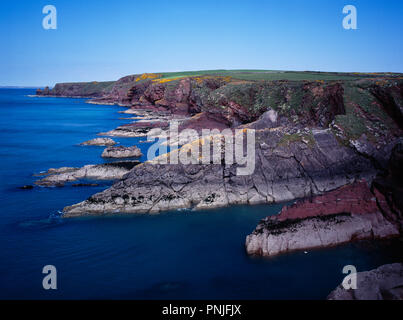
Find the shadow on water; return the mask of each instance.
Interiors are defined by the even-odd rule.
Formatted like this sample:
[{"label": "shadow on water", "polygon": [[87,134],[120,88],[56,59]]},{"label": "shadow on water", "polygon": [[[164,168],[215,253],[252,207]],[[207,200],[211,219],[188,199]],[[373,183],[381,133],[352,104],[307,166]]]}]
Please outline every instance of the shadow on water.
[{"label": "shadow on water", "polygon": [[27,220],[17,223],[16,225],[18,229],[28,230],[33,231],[46,229],[53,228],[63,225],[64,221],[62,217],[62,212],[58,211],[60,212],[53,213],[47,218],[41,219]]}]

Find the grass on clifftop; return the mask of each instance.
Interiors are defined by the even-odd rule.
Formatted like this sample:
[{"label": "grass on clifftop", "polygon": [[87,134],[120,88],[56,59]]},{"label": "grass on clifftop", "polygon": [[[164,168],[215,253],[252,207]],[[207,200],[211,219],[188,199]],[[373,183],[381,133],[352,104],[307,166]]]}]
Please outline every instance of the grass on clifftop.
[{"label": "grass on clifftop", "polygon": [[200,71],[171,72],[161,73],[161,79],[170,79],[187,77],[208,76],[213,76],[230,77],[235,80],[258,81],[264,80],[267,81],[285,80],[294,81],[300,81],[305,80],[309,81],[320,80],[328,81],[335,80],[355,80],[372,76],[374,76],[369,74],[347,73],[317,72],[303,71],[303,72],[267,70],[204,70]]}]

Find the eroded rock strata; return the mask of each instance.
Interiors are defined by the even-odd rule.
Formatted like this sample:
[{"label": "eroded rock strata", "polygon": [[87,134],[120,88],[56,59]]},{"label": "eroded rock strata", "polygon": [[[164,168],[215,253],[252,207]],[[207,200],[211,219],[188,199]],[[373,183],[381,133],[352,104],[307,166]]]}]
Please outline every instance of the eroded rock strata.
[{"label": "eroded rock strata", "polygon": [[283,142],[284,134],[279,130],[268,130],[256,131],[255,168],[253,174],[246,176],[237,175],[238,164],[226,165],[223,157],[221,164],[195,164],[191,165],[175,164],[158,164],[151,162],[144,163],[134,168],[123,181],[77,205],[65,208],[65,216],[110,212],[151,213],[180,208],[212,208],[236,204],[251,204],[280,202],[307,197],[329,191],[362,178],[372,179],[376,173],[372,163],[349,148],[339,144],[329,130],[317,130],[309,131],[309,140],[303,140],[305,133],[296,134],[296,139],[291,142]]},{"label": "eroded rock strata", "polygon": [[403,234],[403,203],[401,199],[403,187],[403,167],[402,162],[403,156],[403,144],[400,138],[392,151],[386,169],[379,172],[376,178],[369,184],[363,181],[352,184],[324,194],[325,195],[299,201],[293,206],[284,208],[279,215],[268,217],[261,222],[252,234],[246,238],[246,249],[249,254],[269,256],[291,251],[332,246],[351,241],[362,239],[377,239],[395,237]]},{"label": "eroded rock strata", "polygon": [[46,172],[39,175],[45,175],[45,177],[35,182],[36,185],[48,187],[53,186],[62,186],[66,183],[83,179],[98,180],[117,180],[122,179],[124,175],[128,173],[133,167],[140,163],[137,161],[126,161],[122,162],[118,162],[94,165],[87,165],[81,168],[75,168],[65,167],[57,169],[50,169]]},{"label": "eroded rock strata", "polygon": [[353,289],[346,290],[342,285],[338,286],[335,290],[330,293],[327,299],[332,300],[403,300],[403,263],[395,263],[393,264],[384,265],[376,269],[364,272],[357,272],[357,289],[353,290]]}]

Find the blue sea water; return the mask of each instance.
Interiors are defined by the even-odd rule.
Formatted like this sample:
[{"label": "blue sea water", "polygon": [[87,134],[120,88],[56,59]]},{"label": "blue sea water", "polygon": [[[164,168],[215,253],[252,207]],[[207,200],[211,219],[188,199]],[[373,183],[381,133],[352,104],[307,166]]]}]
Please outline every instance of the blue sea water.
[{"label": "blue sea water", "polygon": [[[49,98],[28,97],[35,90],[21,89],[0,89],[0,299],[323,299],[343,280],[342,268],[346,265],[355,265],[359,271],[371,269],[386,263],[403,261],[401,240],[356,243],[330,249],[288,254],[273,258],[255,258],[247,256],[244,249],[245,238],[263,217],[278,213],[282,205],[243,206],[196,212],[178,211],[155,215],[135,215],[64,219],[56,215],[64,206],[79,202],[108,187],[111,183],[102,183],[96,187],[35,188],[31,190],[22,190],[17,187],[33,184],[36,178],[31,175],[52,168],[100,163],[105,161],[100,157],[103,147],[83,147],[76,144],[96,137],[96,133],[110,130],[129,121],[119,119],[122,107],[85,104],[85,99]],[[55,265],[58,273],[58,290],[44,290],[42,268],[46,265]],[[140,138],[116,138],[120,143],[127,146],[137,144],[146,154],[147,144],[139,144]]]}]

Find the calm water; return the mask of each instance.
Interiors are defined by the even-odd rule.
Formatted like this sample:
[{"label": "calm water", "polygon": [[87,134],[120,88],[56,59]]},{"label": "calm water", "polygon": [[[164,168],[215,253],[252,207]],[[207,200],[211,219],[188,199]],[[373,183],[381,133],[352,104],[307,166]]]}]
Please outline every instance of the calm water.
[{"label": "calm water", "polygon": [[[35,188],[31,190],[19,190],[19,186],[33,184],[35,178],[31,175],[52,167],[71,166],[100,163],[104,161],[100,156],[103,147],[81,147],[76,144],[96,137],[96,133],[112,129],[129,121],[119,120],[121,107],[84,104],[84,99],[44,98],[29,98],[26,94],[33,94],[34,90],[0,89],[0,205],[0,299],[53,299],[68,298],[81,299],[155,299],[174,298],[197,299],[322,299],[343,280],[341,271],[344,265],[353,264],[360,270],[367,270],[385,263],[402,261],[402,244],[399,240],[376,243],[365,242],[331,249],[285,255],[269,259],[247,257],[244,250],[245,237],[252,231],[262,217],[280,212],[281,205],[270,206],[238,207],[199,212],[181,211],[152,216],[142,215],[71,219],[63,220],[54,215],[65,206],[78,202],[108,187],[109,183],[103,183],[98,187]],[[58,290],[45,291],[42,287],[42,267],[49,264],[55,265],[58,271]],[[125,139],[116,138],[121,144],[129,146],[139,143],[139,138]],[[145,153],[147,144],[137,144]]]}]

